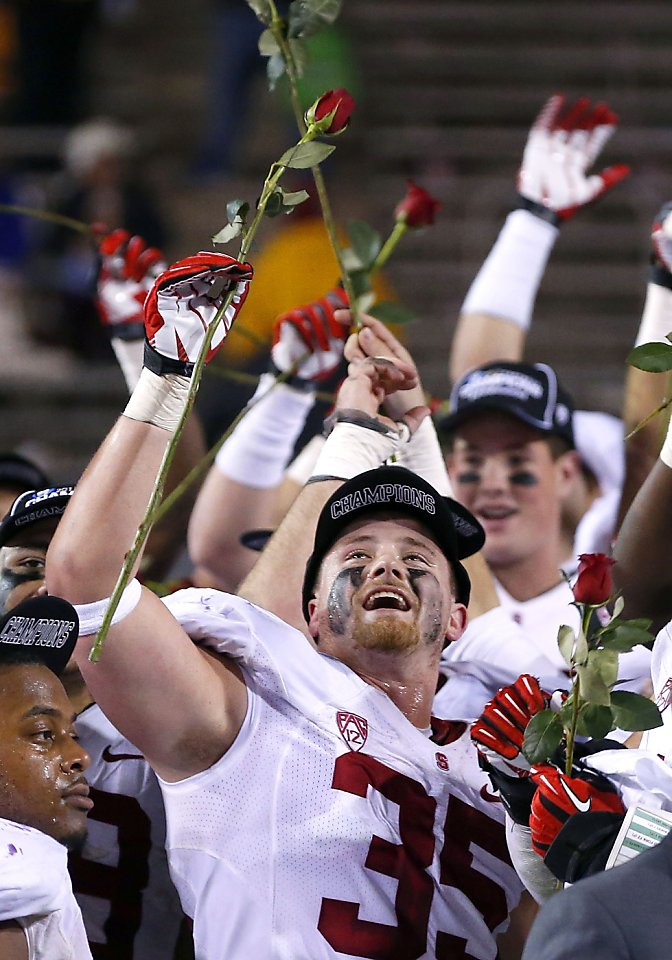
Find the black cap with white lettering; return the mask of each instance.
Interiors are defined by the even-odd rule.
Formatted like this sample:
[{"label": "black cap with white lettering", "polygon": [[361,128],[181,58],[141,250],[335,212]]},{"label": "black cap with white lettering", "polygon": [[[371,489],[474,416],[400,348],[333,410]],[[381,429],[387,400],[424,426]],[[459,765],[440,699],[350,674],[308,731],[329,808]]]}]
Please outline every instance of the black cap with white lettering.
[{"label": "black cap with white lettering", "polygon": [[31,490],[21,494],[14,502],[10,510],[0,523],[0,547],[18,539],[24,530],[37,522],[53,518],[59,519],[64,512],[74,491],[74,486],[49,487],[39,490]]},{"label": "black cap with white lettering", "polygon": [[563,438],[572,449],[575,445],[573,431],[573,400],[561,385],[553,369],[545,364],[512,363],[496,362],[476,368],[465,375],[454,387],[449,402],[450,413],[438,423],[441,433],[451,433],[462,423],[482,410],[500,410],[530,425],[543,432]]},{"label": "black cap with white lettering", "polygon": [[483,529],[473,515],[460,504],[450,498],[441,496],[431,485],[418,475],[400,466],[383,466],[359,475],[343,484],[329,499],[320,513],[317,525],[313,551],[307,563],[303,586],[302,600],[304,617],[309,620],[308,604],[314,595],[314,585],[323,557],[345,528],[361,517],[380,512],[407,515],[420,521],[443,551],[453,570],[456,586],[456,600],[465,604],[469,602],[470,584],[468,575],[460,561],[476,553],[483,545],[485,537]]},{"label": "black cap with white lettering", "polygon": [[58,597],[38,596],[29,599],[14,608],[0,620],[0,666],[9,663],[41,663],[60,676],[71,657],[78,637],[79,623],[77,613],[70,603]]}]

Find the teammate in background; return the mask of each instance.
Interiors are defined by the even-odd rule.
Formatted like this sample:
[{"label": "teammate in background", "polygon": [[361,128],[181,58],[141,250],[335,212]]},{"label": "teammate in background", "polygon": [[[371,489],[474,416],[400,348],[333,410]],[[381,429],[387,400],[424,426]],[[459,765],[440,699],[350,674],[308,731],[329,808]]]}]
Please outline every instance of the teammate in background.
[{"label": "teammate in background", "polygon": [[[91,758],[88,777],[95,806],[89,819],[89,837],[81,850],[70,855],[69,869],[76,898],[81,908],[94,960],[126,957],[130,960],[184,960],[193,955],[186,930],[181,930],[183,917],[178,898],[169,876],[165,848],[165,815],[157,779],[140,753],[108,721],[87,690],[76,664],[72,661],[65,666],[60,677],[76,713],[76,732]],[[6,614],[28,598],[45,596],[44,569],[48,546],[74,489],[70,486],[25,492],[0,524],[0,615]]]},{"label": "teammate in background", "polygon": [[77,638],[77,617],[71,606],[58,598],[31,598],[0,620],[0,955],[6,960],[86,960],[91,958],[80,910],[74,898],[67,870],[67,849],[80,849],[87,833],[87,815],[92,805],[84,773],[91,760],[76,734],[72,707],[58,678],[70,657]]},{"label": "teammate in background", "polygon": [[[294,529],[319,525],[302,592],[304,610],[316,647],[288,625],[245,600],[210,591],[186,591],[161,601],[134,582],[125,592],[99,664],[87,663],[89,641],[82,641],[80,665],[97,699],[143,750],[160,777],[169,814],[171,867],[187,912],[194,918],[196,957],[298,956],[427,957],[457,948],[481,959],[497,955],[496,937],[518,896],[518,880],[502,857],[501,810],[482,798],[470,749],[456,739],[465,727],[443,724],[431,742],[431,710],[443,642],[457,638],[464,627],[470,582],[461,561],[481,545],[481,531],[469,514],[414,475],[392,466],[348,480],[323,478],[303,489],[274,539],[286,547]],[[248,267],[212,254],[209,268],[203,259],[195,282],[193,257],[175,265],[157,283],[145,307],[149,364],[125,411],[83,477],[49,550],[47,573],[49,589],[62,589],[80,603],[83,636],[94,632],[136,527],[188,387],[187,369],[179,374],[174,322],[180,295],[198,312],[186,352],[188,365],[198,349],[198,336],[215,314],[203,293],[227,269],[240,307],[250,275]],[[427,408],[408,411],[401,426],[377,414],[381,400],[393,391],[415,385],[415,373],[409,365],[370,359],[354,364],[337,398],[336,425],[320,460],[329,464],[331,439],[361,428],[377,466],[418,426]]]},{"label": "teammate in background", "polygon": [[[449,367],[452,383],[460,382],[470,370],[494,362],[521,362],[523,357],[538,289],[562,225],[622,181],[630,170],[622,164],[592,175],[588,172],[616,128],[617,116],[604,104],[591,105],[586,97],[568,105],[562,95],[553,95],[545,105],[530,130],[517,180],[519,204],[508,216],[493,247],[471,285],[464,302],[451,347]],[[561,557],[568,570],[575,569],[576,557],[585,552],[608,552],[614,535],[624,475],[623,424],[614,416],[592,411],[576,411],[574,422],[575,445],[581,459],[581,470],[574,474],[570,494],[564,501],[561,534]],[[636,380],[631,386],[629,405],[642,383]],[[645,396],[637,401],[637,412],[647,403]],[[625,414],[630,420],[636,413],[634,408]],[[653,402],[638,419],[654,408]]]},{"label": "teammate in background", "polygon": [[8,512],[15,499],[24,491],[44,488],[50,486],[50,481],[42,469],[26,457],[13,453],[0,454],[0,518]]}]

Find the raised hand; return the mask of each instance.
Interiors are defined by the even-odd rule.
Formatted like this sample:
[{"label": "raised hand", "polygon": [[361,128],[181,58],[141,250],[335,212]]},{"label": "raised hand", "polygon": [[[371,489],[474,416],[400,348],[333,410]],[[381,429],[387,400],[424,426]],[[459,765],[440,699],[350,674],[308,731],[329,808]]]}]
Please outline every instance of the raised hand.
[{"label": "raised hand", "polygon": [[348,307],[348,299],[344,289],[336,288],[320,299],[277,316],[274,324],[271,357],[275,369],[283,374],[293,370],[292,376],[308,382],[321,380],[331,375],[339,367],[348,333],[348,326],[335,320],[334,311]]},{"label": "raised hand", "polygon": [[228,294],[233,289],[233,297],[213,337],[206,358],[206,363],[210,361],[221,345],[245,301],[253,272],[250,264],[240,262],[223,254],[202,251],[175,263],[157,278],[146,300],[144,310],[145,333],[149,347],[145,355],[145,365],[156,373],[174,373],[190,375],[209,327]]},{"label": "raised hand", "polygon": [[589,98],[581,98],[572,104],[566,104],[564,95],[556,94],[549,99],[537,117],[530,131],[517,180],[517,189],[524,201],[530,202],[533,213],[546,212],[551,220],[556,223],[569,219],[581,208],[594,201],[628,176],[630,169],[627,165],[618,164],[591,175],[588,171],[615,130],[618,122],[616,114],[604,103],[591,105]]},{"label": "raised hand", "polygon": [[131,236],[127,230],[119,229],[103,237],[99,245],[101,264],[97,286],[97,305],[102,324],[108,327],[111,336],[125,340],[142,340],[145,335],[143,307],[149,291],[160,273],[167,268],[162,252],[154,247],[149,247],[141,236]]}]

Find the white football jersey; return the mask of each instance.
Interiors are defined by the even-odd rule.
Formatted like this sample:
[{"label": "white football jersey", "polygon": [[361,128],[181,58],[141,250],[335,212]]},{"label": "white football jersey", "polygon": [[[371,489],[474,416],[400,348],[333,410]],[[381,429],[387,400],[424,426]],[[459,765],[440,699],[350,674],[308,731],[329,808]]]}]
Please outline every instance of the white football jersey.
[{"label": "white football jersey", "polygon": [[644,732],[640,746],[652,751],[662,757],[668,765],[672,766],[672,623],[667,623],[658,634],[653,647],[651,665],[654,699],[660,711],[663,722],[663,726]]},{"label": "white football jersey", "polygon": [[229,751],[212,768],[178,783],[162,783],[166,809],[171,870],[187,913],[193,917],[197,960],[246,960],[258,957],[288,960],[357,957],[395,960],[437,957],[496,958],[495,934],[505,928],[508,913],[518,901],[522,887],[508,859],[501,806],[489,789],[462,724],[444,726],[445,742],[440,746],[414,727],[384,693],[365,682],[339,660],[319,654],[297,630],[245,600],[214,591],[185,590],[163,600],[192,638],[234,658],[245,676],[249,703],[241,731]]},{"label": "white football jersey", "polygon": [[123,737],[109,721],[95,703],[77,715],[76,729],[93,762],[85,773],[95,805],[88,817],[88,838],[81,854],[71,855],[69,867],[75,894],[82,910],[94,960],[164,960],[172,958],[180,927],[184,918],[177,893],[169,875],[165,843],[165,816],[160,788],[155,775],[136,747]]},{"label": "white football jersey", "polygon": [[[564,581],[541,595],[526,601],[516,601],[495,581],[501,606],[471,621],[462,636],[445,649],[442,660],[446,665],[464,661],[475,661],[482,664],[490,664],[502,671],[519,673],[528,672],[538,677],[547,690],[568,688],[568,668],[558,648],[557,637],[559,627],[565,623],[577,631],[579,624],[579,613],[571,603],[573,596],[569,585]],[[651,652],[639,644],[631,652],[619,654],[619,689],[642,691],[649,685],[651,673]],[[516,637],[502,623],[502,612],[507,614],[518,629]]]},{"label": "white football jersey", "polygon": [[40,831],[0,818],[0,921],[16,920],[23,928],[26,936],[29,960],[92,960],[80,911],[74,897],[67,869],[67,852],[64,846]]}]

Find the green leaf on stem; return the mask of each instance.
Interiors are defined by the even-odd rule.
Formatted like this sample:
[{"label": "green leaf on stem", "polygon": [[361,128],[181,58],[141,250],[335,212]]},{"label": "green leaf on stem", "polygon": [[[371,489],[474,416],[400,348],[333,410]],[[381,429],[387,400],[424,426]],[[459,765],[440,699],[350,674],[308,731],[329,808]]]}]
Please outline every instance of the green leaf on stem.
[{"label": "green leaf on stem", "polygon": [[616,653],[628,652],[639,644],[650,644],[654,638],[650,632],[651,621],[643,619],[618,622],[608,626],[599,636],[599,644],[605,648]]},{"label": "green leaf on stem", "polygon": [[227,213],[227,220],[229,224],[234,224],[238,221],[244,223],[247,217],[249,210],[249,202],[242,200],[234,200],[227,203],[226,209]]},{"label": "green leaf on stem", "polygon": [[416,315],[407,307],[399,303],[387,301],[382,301],[374,305],[368,312],[385,324],[394,325],[404,325],[412,322],[416,319]]},{"label": "green leaf on stem", "polygon": [[350,275],[360,271],[364,270],[364,265],[359,258],[353,249],[348,247],[341,250],[342,261],[344,268]]},{"label": "green leaf on stem", "polygon": [[577,735],[598,739],[605,737],[611,730],[613,726],[612,708],[606,706],[587,703],[582,706],[579,715],[577,725]]},{"label": "green leaf on stem", "polygon": [[625,602],[623,597],[621,595],[617,596],[617,597],[613,606],[612,616],[612,620],[620,616],[624,608]]},{"label": "green leaf on stem", "polygon": [[212,242],[216,244],[224,244],[241,235],[243,227],[242,221],[239,221],[232,224],[229,224],[221,229],[217,234],[212,237]]},{"label": "green leaf on stem", "polygon": [[347,223],[347,233],[353,250],[364,268],[369,270],[382,246],[382,239],[379,233],[364,221],[352,220]]},{"label": "green leaf on stem", "polygon": [[286,68],[284,58],[281,53],[276,53],[269,57],[267,64],[267,77],[270,91],[274,91],[278,80],[285,74]]},{"label": "green leaf on stem", "polygon": [[355,297],[359,298],[363,295],[367,294],[371,292],[371,282],[369,274],[366,270],[358,270],[348,274],[352,286]]},{"label": "green leaf on stem", "polygon": [[272,218],[283,212],[283,201],[282,192],[280,189],[276,189],[268,198],[264,210],[264,215]]},{"label": "green leaf on stem", "polygon": [[[610,692],[609,687],[605,681],[601,671],[599,661],[589,658],[585,664],[577,667],[577,673],[579,680],[582,699],[595,704],[606,706],[610,706]],[[599,651],[591,651],[592,654]]]},{"label": "green leaf on stem", "polygon": [[265,29],[259,37],[258,45],[259,53],[263,56],[270,57],[281,52],[280,47],[275,37],[270,29]]},{"label": "green leaf on stem", "polygon": [[572,666],[575,642],[575,633],[573,629],[567,625],[563,625],[559,628],[557,641],[560,652],[568,666]]},{"label": "green leaf on stem", "polygon": [[315,34],[324,27],[333,23],[339,15],[343,0],[292,0],[289,8],[288,25],[288,37],[306,37]]},{"label": "green leaf on stem", "polygon": [[522,751],[527,760],[532,764],[541,762],[548,759],[560,743],[563,735],[563,726],[558,715],[549,709],[542,711],[533,717],[526,728]]},{"label": "green leaf on stem", "polygon": [[289,39],[289,48],[294,67],[295,72],[298,78],[302,78],[309,59],[309,53],[304,39]]},{"label": "green leaf on stem", "polygon": [[611,695],[611,705],[614,721],[621,729],[629,731],[641,731],[651,729],[662,725],[662,718],[659,710],[654,702],[643,696],[626,691],[614,691]]},{"label": "green leaf on stem", "polygon": [[647,372],[663,372],[672,370],[672,345],[660,342],[644,343],[633,349],[625,359],[628,364]]},{"label": "green leaf on stem", "polygon": [[302,203],[309,198],[308,192],[304,190],[293,192],[288,192],[282,191],[282,195],[283,207],[285,208],[285,212],[290,212],[292,208]]},{"label": "green leaf on stem", "polygon": [[582,627],[581,626],[576,634],[573,656],[573,663],[577,666],[585,664],[588,656],[588,643]]},{"label": "green leaf on stem", "polygon": [[335,146],[315,141],[311,141],[296,145],[285,152],[278,161],[278,164],[294,169],[306,169],[318,165],[326,159],[335,150]]},{"label": "green leaf on stem", "polygon": [[269,0],[247,0],[248,4],[254,12],[258,19],[265,24],[270,25],[272,18],[272,9]]}]

